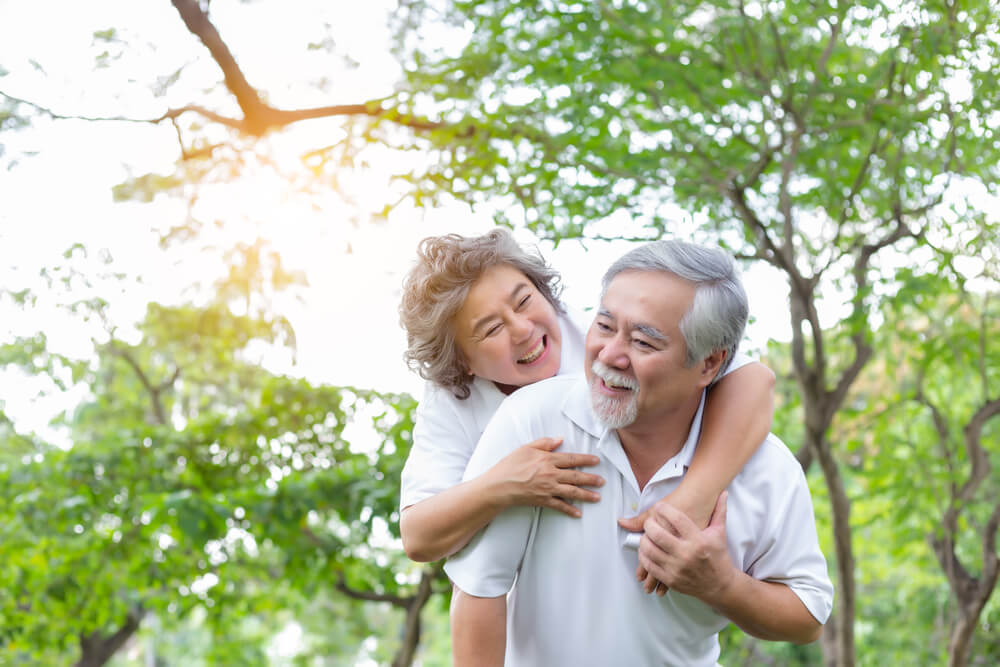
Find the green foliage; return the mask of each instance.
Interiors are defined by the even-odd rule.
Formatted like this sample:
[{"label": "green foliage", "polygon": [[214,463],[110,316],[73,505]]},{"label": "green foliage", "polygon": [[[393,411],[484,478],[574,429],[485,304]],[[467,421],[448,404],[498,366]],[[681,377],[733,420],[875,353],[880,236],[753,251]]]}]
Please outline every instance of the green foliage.
[{"label": "green foliage", "polygon": [[[4,365],[15,364],[31,375],[58,375],[63,364],[74,368],[74,380],[88,386],[90,398],[62,419],[74,442],[68,451],[40,444],[9,446],[18,434],[6,430],[0,456],[0,487],[4,492],[0,598],[1,652],[10,659],[23,655],[68,656],[76,649],[77,637],[98,630],[111,634],[133,608],[180,620],[199,609],[212,635],[207,664],[218,664],[214,657],[240,655],[240,664],[265,664],[262,649],[272,630],[247,634],[250,617],[274,618],[282,609],[305,610],[317,594],[331,595],[338,580],[353,590],[405,595],[409,565],[392,540],[398,536],[398,475],[409,448],[414,400],[407,396],[314,385],[304,380],[269,374],[247,355],[255,343],[284,344],[290,334],[283,320],[235,316],[223,305],[168,307],[152,303],[139,326],[141,341],[131,344],[114,338],[99,346],[94,363],[70,360],[49,351],[43,334],[0,347]],[[348,441],[344,431],[353,424],[373,443],[369,448]],[[354,625],[361,637],[374,630]]]},{"label": "green foliage", "polygon": [[[871,507],[870,524],[861,526],[858,542],[864,550],[865,616],[876,619],[892,615],[904,626],[928,628],[929,635],[915,639],[905,634],[887,633],[872,623],[871,632],[863,638],[863,654],[881,657],[908,656],[927,664],[945,660],[949,628],[956,621],[956,601],[928,541],[946,530],[945,514],[954,507],[959,510],[954,554],[973,577],[980,577],[984,564],[984,525],[995,507],[1000,488],[996,472],[989,473],[973,495],[965,500],[955,493],[968,481],[972,468],[965,430],[980,407],[1000,396],[1000,364],[995,294],[976,294],[957,289],[949,276],[908,274],[900,276],[902,285],[887,313],[886,325],[879,332],[885,360],[863,384],[871,387],[858,421],[871,436],[861,454],[864,458],[861,508]],[[997,655],[996,646],[989,643],[991,620],[997,606],[995,594],[981,616],[975,654],[981,659]],[[980,440],[994,472],[1000,463],[1000,419],[987,420]]]},{"label": "green foliage", "polygon": [[[960,172],[994,180],[1000,139],[984,120],[984,88],[969,100],[954,94],[954,81],[968,75],[988,86],[972,54],[993,53],[989,36],[997,19],[983,2],[956,13],[934,4],[900,15],[894,5],[872,2],[859,4],[787,2],[767,6],[701,2],[661,3],[457,2],[448,2],[444,19],[470,37],[458,55],[448,53],[436,43],[417,43],[406,75],[412,104],[438,109],[456,125],[432,138],[446,159],[429,171],[421,185],[427,194],[442,191],[476,202],[487,196],[513,196],[523,208],[524,221],[539,233],[558,238],[583,234],[585,226],[625,209],[660,233],[670,232],[661,204],[670,199],[690,210],[705,212],[709,226],[742,233],[746,206],[766,225],[781,224],[787,204],[800,213],[796,242],[817,255],[858,243],[894,210],[919,210],[940,190],[939,176]],[[502,222],[521,223],[519,208],[499,212]]]}]

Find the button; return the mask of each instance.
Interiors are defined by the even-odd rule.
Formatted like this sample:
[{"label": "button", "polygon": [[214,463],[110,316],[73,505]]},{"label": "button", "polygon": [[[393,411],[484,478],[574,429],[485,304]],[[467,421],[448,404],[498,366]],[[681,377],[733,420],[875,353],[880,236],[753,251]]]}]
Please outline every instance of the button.
[{"label": "button", "polygon": [[637,507],[638,507],[637,503],[633,503],[631,506],[631,508],[633,512],[637,511]]}]

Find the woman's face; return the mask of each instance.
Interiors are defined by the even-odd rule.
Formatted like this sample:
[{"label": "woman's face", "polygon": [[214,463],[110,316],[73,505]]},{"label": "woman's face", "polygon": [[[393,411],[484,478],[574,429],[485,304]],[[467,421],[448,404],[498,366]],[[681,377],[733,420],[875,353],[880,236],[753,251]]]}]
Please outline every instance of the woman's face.
[{"label": "woman's face", "polygon": [[561,332],[557,314],[554,308],[523,273],[508,264],[491,267],[472,285],[464,303],[453,319],[457,341],[468,362],[472,374],[494,382],[507,394],[519,387],[552,377],[559,371],[561,352]]}]

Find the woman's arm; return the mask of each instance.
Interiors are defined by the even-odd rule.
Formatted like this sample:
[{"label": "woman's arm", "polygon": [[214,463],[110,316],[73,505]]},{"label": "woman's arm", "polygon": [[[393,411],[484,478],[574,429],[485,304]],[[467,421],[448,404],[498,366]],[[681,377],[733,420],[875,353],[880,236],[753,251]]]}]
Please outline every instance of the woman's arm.
[{"label": "woman's arm", "polygon": [[514,505],[528,505],[548,507],[578,518],[580,510],[569,503],[574,500],[595,502],[601,496],[581,486],[602,486],[604,480],[599,476],[578,471],[572,468],[599,464],[599,458],[591,455],[553,452],[563,442],[558,438],[543,438],[517,449],[479,477],[468,480],[404,509],[399,523],[405,552],[413,561],[428,562],[449,556],[457,551],[504,509]]},{"label": "woman's arm", "polygon": [[702,431],[690,466],[677,489],[666,497],[666,501],[684,512],[701,528],[707,526],[718,497],[728,486],[768,435],[773,417],[775,375],[769,368],[757,362],[751,362],[721,378],[717,384],[709,390],[702,422]]}]

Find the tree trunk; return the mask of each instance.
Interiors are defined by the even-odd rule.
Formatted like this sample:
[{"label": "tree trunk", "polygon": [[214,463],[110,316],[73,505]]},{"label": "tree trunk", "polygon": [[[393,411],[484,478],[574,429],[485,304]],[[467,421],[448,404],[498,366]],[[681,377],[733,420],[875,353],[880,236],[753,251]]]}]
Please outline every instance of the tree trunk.
[{"label": "tree trunk", "polygon": [[432,585],[442,571],[443,563],[424,569],[417,591],[407,606],[401,647],[397,653],[392,663],[392,667],[409,667],[415,658],[421,637],[421,613],[428,600],[434,593]]},{"label": "tree trunk", "polygon": [[74,667],[103,667],[111,658],[139,628],[143,614],[141,610],[135,609],[129,612],[125,624],[110,636],[102,636],[100,632],[94,632],[80,637],[81,657],[74,665]]},{"label": "tree trunk", "polygon": [[952,627],[948,648],[948,667],[965,667],[968,663],[970,645],[975,631],[980,610],[976,610],[970,613],[960,606],[960,616]]},{"label": "tree trunk", "polygon": [[835,608],[837,619],[833,640],[836,649],[835,664],[839,667],[853,667],[855,663],[854,646],[854,625],[856,592],[854,576],[855,566],[851,536],[850,517],[850,504],[839,469],[828,444],[822,435],[810,435],[811,446],[814,450],[818,462],[823,473],[831,502],[838,585],[835,595]]}]

